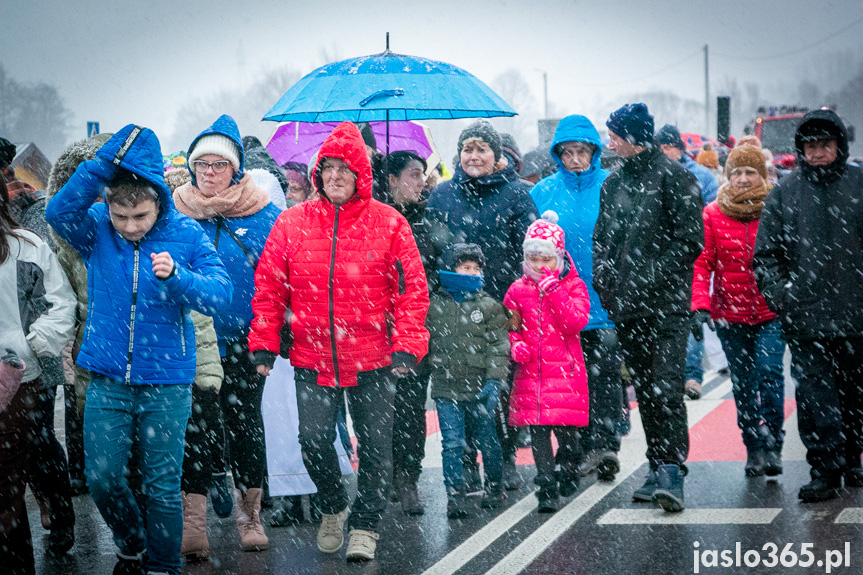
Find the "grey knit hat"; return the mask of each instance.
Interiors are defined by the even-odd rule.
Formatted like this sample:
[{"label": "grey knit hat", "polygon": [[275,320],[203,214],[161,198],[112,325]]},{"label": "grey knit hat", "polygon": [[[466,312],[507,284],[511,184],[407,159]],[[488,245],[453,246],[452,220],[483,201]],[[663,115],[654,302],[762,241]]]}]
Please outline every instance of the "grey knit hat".
[{"label": "grey knit hat", "polygon": [[480,139],[490,147],[494,153],[496,161],[500,159],[502,154],[502,142],[500,136],[491,123],[486,120],[480,119],[466,127],[460,134],[458,142],[458,154],[460,155],[465,141],[471,139]]}]

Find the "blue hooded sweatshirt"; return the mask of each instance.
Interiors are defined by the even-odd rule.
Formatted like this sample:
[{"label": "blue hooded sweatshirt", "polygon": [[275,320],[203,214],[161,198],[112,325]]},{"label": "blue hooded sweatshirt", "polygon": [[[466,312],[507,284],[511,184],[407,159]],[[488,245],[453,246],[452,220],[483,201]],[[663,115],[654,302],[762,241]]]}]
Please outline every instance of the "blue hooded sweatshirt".
[{"label": "blue hooded sweatshirt", "polygon": [[717,198],[719,185],[712,172],[707,168],[699,164],[686,154],[684,153],[680,161],[683,166],[695,176],[699,183],[704,204],[706,206]]},{"label": "blue hooded sweatshirt", "polygon": [[[615,327],[602,307],[598,296],[592,285],[593,275],[593,233],[599,212],[600,189],[609,172],[601,168],[600,160],[602,145],[598,132],[586,116],[572,115],[562,119],[557,127],[550,149],[552,157],[558,166],[559,171],[543,179],[531,190],[531,195],[541,215],[545,210],[554,210],[559,216],[558,224],[564,229],[566,249],[571,255],[577,271],[586,284],[590,300],[590,318],[585,330]],[[555,152],[555,147],[562,142],[586,142],[597,146],[589,168],[583,172],[577,173],[566,170],[560,158]]]},{"label": "blue hooded sweatshirt", "polygon": [[[195,332],[190,313],[193,309],[210,316],[230,304],[233,290],[228,274],[210,242],[194,220],[178,212],[164,180],[161,147],[152,130],[130,124],[121,129],[98,151],[94,160],[83,162],[46,207],[46,219],[56,232],[80,253],[87,266],[89,304],[84,340],[76,362],[84,368],[133,385],[169,384],[191,384],[196,372]],[[153,227],[137,242],[127,241],[113,228],[106,203],[94,203],[117,174],[119,166],[148,181],[159,195],[159,213]],[[176,273],[163,281],[153,273],[150,253],[168,252],[174,261]]]},{"label": "blue hooded sweatshirt", "polygon": [[[228,344],[240,341],[245,343],[253,316],[251,302],[255,288],[254,277],[256,266],[270,232],[281,210],[270,202],[260,211],[246,216],[218,218],[197,220],[204,230],[226,268],[234,286],[234,294],[231,305],[221,309],[213,317],[221,356],[225,356]],[[233,118],[228,115],[222,115],[212,125],[197,136],[189,147],[189,155],[199,140],[206,135],[221,134],[236,143],[240,166],[231,181],[231,185],[237,185],[244,176],[245,155],[239,130]],[[194,170],[190,167],[193,185],[197,186]]]}]

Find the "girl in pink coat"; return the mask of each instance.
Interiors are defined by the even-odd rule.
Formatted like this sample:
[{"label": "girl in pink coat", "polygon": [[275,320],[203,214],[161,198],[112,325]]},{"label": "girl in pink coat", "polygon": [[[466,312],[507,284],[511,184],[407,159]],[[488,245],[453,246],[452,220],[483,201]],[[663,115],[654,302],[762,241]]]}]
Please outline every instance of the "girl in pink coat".
[{"label": "girl in pink coat", "polygon": [[[510,403],[509,423],[517,427],[530,426],[533,453],[537,470],[536,483],[539,487],[539,512],[554,513],[559,507],[559,494],[571,495],[577,487],[577,463],[574,456],[578,443],[577,427],[588,425],[589,411],[587,377],[579,333],[586,326],[589,316],[589,298],[585,284],[579,277],[565,246],[563,229],[556,224],[558,217],[554,211],[549,211],[529,226],[523,246],[524,253],[523,276],[511,285],[504,299],[504,305],[512,311],[511,356],[517,363]],[[555,474],[555,459],[550,440],[553,431],[561,449],[570,452],[558,457],[563,467],[559,476]]]}]

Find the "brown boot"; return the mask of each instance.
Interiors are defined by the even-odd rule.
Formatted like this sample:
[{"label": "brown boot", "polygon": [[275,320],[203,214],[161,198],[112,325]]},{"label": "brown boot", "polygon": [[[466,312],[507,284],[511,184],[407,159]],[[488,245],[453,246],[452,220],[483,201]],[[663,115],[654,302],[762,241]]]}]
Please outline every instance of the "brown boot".
[{"label": "brown boot", "polygon": [[262,490],[258,488],[247,489],[246,494],[242,494],[240,490],[235,490],[235,507],[237,511],[237,526],[240,534],[243,551],[261,551],[269,548],[269,543],[260,520],[260,514]]},{"label": "brown boot", "polygon": [[206,510],[207,499],[205,495],[182,492],[183,512],[183,533],[181,545],[181,556],[192,561],[206,559],[210,554],[210,546],[207,535]]}]

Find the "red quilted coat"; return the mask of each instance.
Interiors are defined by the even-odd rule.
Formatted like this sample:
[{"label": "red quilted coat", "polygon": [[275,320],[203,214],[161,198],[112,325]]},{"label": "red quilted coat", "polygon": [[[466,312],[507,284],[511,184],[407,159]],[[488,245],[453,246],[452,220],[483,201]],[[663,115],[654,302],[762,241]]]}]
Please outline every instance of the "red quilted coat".
[{"label": "red quilted coat", "polygon": [[[757,287],[753,271],[753,256],[759,221],[741,222],[722,213],[715,200],[704,209],[705,247],[695,263],[692,309],[708,309],[712,318],[753,325],[774,319],[776,315],[771,312]],[[709,295],[711,273],[713,273],[713,295]]]},{"label": "red quilted coat", "polygon": [[520,319],[521,329],[510,333],[510,342],[524,341],[530,348],[530,361],[517,364],[510,401],[509,424],[518,427],[530,425],[569,426],[587,426],[589,419],[589,398],[586,371],[579,333],[588,323],[590,307],[587,289],[577,273],[570,257],[570,268],[557,289],[542,295],[534,279],[523,276],[511,285],[504,299],[504,305]]},{"label": "red quilted coat", "polygon": [[[356,386],[358,373],[391,365],[391,353],[405,351],[420,360],[427,352],[429,335],[424,326],[429,300],[423,265],[407,220],[393,208],[372,199],[372,171],[360,133],[355,125],[345,122],[336,127],[321,147],[314,179],[321,198],[297,205],[282,213],[271,231],[255,274],[256,292],[252,301],[254,316],[248,341],[251,353],[257,350],[279,351],[280,335],[287,307],[291,310],[290,324],[292,339],[290,358],[293,366],[314,369],[320,372],[316,383],[327,386]],[[356,194],[345,205],[335,206],[324,195],[320,173],[321,161],[326,157],[342,159],[356,175]]]}]

